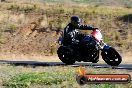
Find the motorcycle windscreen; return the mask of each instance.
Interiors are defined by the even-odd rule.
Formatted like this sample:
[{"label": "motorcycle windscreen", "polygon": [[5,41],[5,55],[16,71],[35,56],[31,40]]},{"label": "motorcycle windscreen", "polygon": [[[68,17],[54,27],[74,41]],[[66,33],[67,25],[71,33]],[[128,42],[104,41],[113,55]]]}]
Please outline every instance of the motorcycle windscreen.
[{"label": "motorcycle windscreen", "polygon": [[95,30],[91,33],[92,35],[96,40],[97,42],[98,40],[98,42],[102,40],[102,35],[100,31],[99,30]]}]

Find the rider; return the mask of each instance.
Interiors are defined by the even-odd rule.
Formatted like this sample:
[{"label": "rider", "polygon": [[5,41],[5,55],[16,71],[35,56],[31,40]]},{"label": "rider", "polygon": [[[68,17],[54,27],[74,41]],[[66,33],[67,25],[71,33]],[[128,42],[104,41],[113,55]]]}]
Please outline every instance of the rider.
[{"label": "rider", "polygon": [[98,28],[94,28],[90,26],[81,24],[81,19],[77,16],[72,16],[71,18],[71,22],[64,28],[63,35],[63,40],[64,38],[63,44],[66,45],[79,43],[79,42],[83,37],[84,39],[84,35],[78,32],[80,31],[77,29],[84,30],[93,30]]}]

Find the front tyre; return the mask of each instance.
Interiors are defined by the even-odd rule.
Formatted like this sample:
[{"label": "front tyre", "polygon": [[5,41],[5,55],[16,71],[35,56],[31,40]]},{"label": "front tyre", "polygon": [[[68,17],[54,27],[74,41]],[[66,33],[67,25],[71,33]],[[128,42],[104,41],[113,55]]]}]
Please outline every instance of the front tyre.
[{"label": "front tyre", "polygon": [[114,48],[110,47],[111,48],[102,50],[101,54],[104,61],[109,65],[113,66],[117,66],[121,63],[122,59],[122,57],[120,55]]},{"label": "front tyre", "polygon": [[60,46],[57,51],[58,56],[60,60],[64,63],[68,65],[75,63],[74,54],[73,48],[72,50],[70,47],[64,46]]}]

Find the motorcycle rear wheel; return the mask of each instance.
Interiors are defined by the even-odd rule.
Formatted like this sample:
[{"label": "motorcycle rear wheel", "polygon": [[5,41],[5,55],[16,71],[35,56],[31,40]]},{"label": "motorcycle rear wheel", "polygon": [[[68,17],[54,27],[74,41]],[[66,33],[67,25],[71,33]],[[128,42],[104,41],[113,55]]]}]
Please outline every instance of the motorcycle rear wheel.
[{"label": "motorcycle rear wheel", "polygon": [[109,65],[113,66],[117,66],[121,63],[122,59],[122,58],[118,52],[112,47],[111,47],[108,49],[102,50],[101,54],[104,61]]},{"label": "motorcycle rear wheel", "polygon": [[68,65],[70,65],[74,63],[75,63],[74,54],[73,49],[69,47],[65,46],[60,46],[57,51],[58,56],[60,60],[64,63]]},{"label": "motorcycle rear wheel", "polygon": [[97,63],[99,60],[99,50],[95,50],[95,52],[93,52],[93,56],[95,57],[92,57],[92,63]]}]

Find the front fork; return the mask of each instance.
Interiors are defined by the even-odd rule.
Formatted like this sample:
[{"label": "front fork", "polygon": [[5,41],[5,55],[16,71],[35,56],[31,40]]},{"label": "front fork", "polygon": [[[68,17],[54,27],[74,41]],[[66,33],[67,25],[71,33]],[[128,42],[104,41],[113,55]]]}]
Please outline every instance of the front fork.
[{"label": "front fork", "polygon": [[110,46],[103,42],[105,41],[101,40],[98,42],[97,41],[97,45],[100,50],[105,50],[110,48],[112,46]]}]

